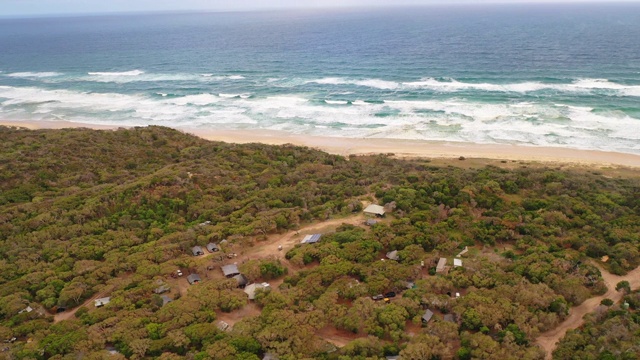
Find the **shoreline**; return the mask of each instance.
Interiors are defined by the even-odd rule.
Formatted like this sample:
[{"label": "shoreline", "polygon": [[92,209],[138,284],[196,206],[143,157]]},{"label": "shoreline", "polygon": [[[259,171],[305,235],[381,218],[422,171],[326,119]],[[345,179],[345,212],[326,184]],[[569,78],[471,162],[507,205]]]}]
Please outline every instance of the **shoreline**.
[{"label": "shoreline", "polygon": [[[220,130],[185,128],[176,127],[175,129],[207,140],[234,143],[261,143],[271,145],[281,145],[288,144],[304,146],[343,156],[356,155],[391,154],[400,158],[424,158],[457,159],[461,157],[472,159],[483,159],[521,161],[530,161],[546,163],[609,166],[640,167],[640,155],[593,150],[584,150],[565,148],[542,147],[500,144],[480,144],[437,141],[378,138],[349,138],[300,135],[268,130],[253,131],[249,130]],[[8,121],[0,120],[0,125],[28,128],[32,130],[39,129],[87,128],[99,130],[112,130],[129,127],[121,126],[101,125],[63,121]]]}]

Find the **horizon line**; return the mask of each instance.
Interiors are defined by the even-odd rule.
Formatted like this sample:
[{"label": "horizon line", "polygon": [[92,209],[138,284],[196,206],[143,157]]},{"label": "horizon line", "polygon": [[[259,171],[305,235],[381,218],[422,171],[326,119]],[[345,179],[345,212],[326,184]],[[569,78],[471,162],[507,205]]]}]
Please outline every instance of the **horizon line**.
[{"label": "horizon line", "polygon": [[599,0],[562,0],[558,1],[546,0],[529,0],[515,2],[507,0],[492,0],[480,3],[473,0],[455,0],[453,1],[438,1],[426,4],[384,4],[335,6],[293,6],[271,7],[259,7],[243,9],[204,9],[200,8],[188,9],[149,10],[119,11],[79,12],[28,13],[22,13],[6,15],[0,14],[0,20],[15,19],[33,19],[52,18],[109,16],[126,15],[181,14],[206,13],[260,13],[294,11],[351,10],[370,10],[394,8],[419,8],[465,6],[474,6],[478,7],[499,5],[506,6],[530,6],[534,5],[541,6],[555,6],[603,5],[611,6],[620,5],[640,5],[640,0],[617,0],[613,1]]}]

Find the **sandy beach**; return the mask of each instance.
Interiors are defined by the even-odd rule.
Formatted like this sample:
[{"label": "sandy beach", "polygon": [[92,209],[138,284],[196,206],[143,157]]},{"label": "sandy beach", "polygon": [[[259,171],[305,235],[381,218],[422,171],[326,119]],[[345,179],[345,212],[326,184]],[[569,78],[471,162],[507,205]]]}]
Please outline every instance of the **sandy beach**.
[{"label": "sandy beach", "polygon": [[[479,144],[380,138],[350,138],[307,136],[274,131],[220,130],[177,128],[176,129],[208,140],[221,141],[232,143],[261,143],[275,145],[291,144],[309,147],[340,155],[389,154],[400,157],[449,158],[456,159],[462,156],[469,159],[477,158],[482,159],[530,161],[545,163],[556,163],[586,165],[640,167],[640,155],[600,151],[559,148],[509,145],[505,144]],[[119,128],[115,126],[59,121],[0,121],[0,125],[21,127],[32,129],[88,128],[103,130],[111,130]]]}]

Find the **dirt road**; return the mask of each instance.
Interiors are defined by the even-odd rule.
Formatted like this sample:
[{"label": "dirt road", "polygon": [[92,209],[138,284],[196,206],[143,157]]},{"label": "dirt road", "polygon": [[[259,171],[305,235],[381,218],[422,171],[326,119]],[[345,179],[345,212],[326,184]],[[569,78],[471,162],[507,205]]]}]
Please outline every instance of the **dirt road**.
[{"label": "dirt road", "polygon": [[[273,255],[285,254],[289,250],[301,241],[305,235],[319,232],[322,233],[332,231],[342,224],[359,225],[363,223],[365,219],[363,214],[359,214],[344,218],[327,220],[323,222],[307,225],[296,231],[290,231],[283,235],[276,234],[270,235],[266,241],[257,244],[246,251],[245,256],[257,255],[261,258],[267,257]],[[283,250],[277,250],[281,244]]]},{"label": "dirt road", "polygon": [[[281,260],[291,273],[300,270],[284,258],[284,254],[302,240],[305,235],[316,233],[324,233],[333,231],[342,224],[361,225],[365,219],[363,214],[360,214],[338,219],[333,219],[326,221],[307,225],[296,231],[290,231],[285,234],[274,234],[267,237],[267,240],[260,242],[245,250],[237,257],[231,261],[240,263],[246,260],[263,258],[275,256]],[[228,313],[218,312],[218,320],[222,320],[232,326],[237,322],[246,317],[255,316],[259,315],[261,310],[255,303],[250,302],[244,308]],[[343,346],[350,341],[358,337],[357,335],[346,331],[342,331],[331,327],[327,327],[320,331],[317,335],[339,347]],[[284,277],[276,280],[270,281],[271,286],[276,288],[283,282]],[[279,250],[279,246],[282,246],[282,250]]]},{"label": "dirt road", "polygon": [[220,312],[217,313],[217,321],[223,321],[232,326],[233,326],[239,321],[246,317],[251,317],[260,315],[261,309],[254,303],[251,302],[239,310],[228,313]]},{"label": "dirt road", "polygon": [[[290,270],[293,270],[293,266],[284,258],[284,254],[290,249],[300,242],[305,235],[317,232],[327,232],[332,231],[342,224],[358,225],[364,222],[364,216],[361,212],[360,214],[338,219],[333,219],[318,223],[309,224],[296,231],[290,231],[285,234],[273,234],[268,236],[266,241],[261,242],[252,247],[247,249],[236,258],[232,262],[241,262],[245,260],[263,258],[273,256],[279,257]],[[78,309],[83,306],[89,307],[93,306],[93,301],[109,293],[103,290],[75,308],[54,315],[54,323],[73,318]],[[223,315],[222,318],[230,324],[234,323],[242,317],[256,314],[255,305],[251,304],[245,309],[241,309],[236,313]],[[174,281],[170,281],[177,289],[180,294],[184,297],[190,286],[184,276]],[[282,282],[282,278],[274,282],[274,286],[278,285]],[[214,254],[210,253],[206,253],[200,257],[208,257]],[[282,246],[282,250],[279,250],[279,246]]]},{"label": "dirt road", "polygon": [[326,326],[318,331],[316,334],[318,336],[337,347],[342,347],[346,345],[350,342],[354,340],[360,338],[364,338],[368,336],[365,334],[355,334],[352,332],[337,329],[331,326]]},{"label": "dirt road", "polygon": [[83,306],[90,307],[94,301],[95,300],[99,298],[104,297],[104,293],[98,293],[89,299],[79,306],[61,313],[56,313],[54,316],[54,323],[60,322],[60,321],[64,320],[68,320],[72,318],[75,314],[79,308]]},{"label": "dirt road", "polygon": [[546,359],[552,359],[552,353],[556,346],[558,341],[565,335],[568,330],[577,328],[584,323],[583,317],[587,314],[593,312],[600,304],[603,299],[608,298],[616,302],[622,299],[624,294],[615,290],[616,284],[621,281],[628,281],[632,289],[637,289],[640,285],[640,267],[637,268],[623,276],[614,275],[608,272],[597,264],[595,264],[600,270],[603,278],[608,290],[604,295],[591,298],[576,307],[571,308],[569,317],[557,327],[542,334],[536,339],[536,343],[544,349],[546,353]]}]

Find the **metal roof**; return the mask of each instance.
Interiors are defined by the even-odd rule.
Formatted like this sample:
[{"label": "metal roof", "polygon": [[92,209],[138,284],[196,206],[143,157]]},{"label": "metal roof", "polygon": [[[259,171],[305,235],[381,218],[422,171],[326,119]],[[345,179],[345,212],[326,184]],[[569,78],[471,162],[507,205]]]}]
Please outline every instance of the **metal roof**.
[{"label": "metal roof", "polygon": [[424,314],[423,313],[422,320],[425,322],[429,322],[432,317],[433,317],[434,313],[430,310],[427,309]]},{"label": "metal roof", "polygon": [[250,300],[254,300],[255,298],[255,292],[260,289],[264,289],[269,287],[269,283],[254,283],[245,287],[244,292],[248,295],[248,299]]},{"label": "metal roof", "polygon": [[368,213],[383,216],[385,213],[384,207],[379,205],[371,204],[364,209],[364,213]]},{"label": "metal roof", "polygon": [[300,242],[303,244],[307,243],[308,244],[317,243],[320,239],[322,235],[323,234],[312,234],[310,235],[306,235],[302,241]]},{"label": "metal roof", "polygon": [[240,274],[240,272],[236,264],[229,264],[231,265],[226,265],[221,267],[223,272],[224,276],[228,277],[229,276],[234,276],[238,274]]},{"label": "metal roof", "polygon": [[202,249],[203,248],[199,246],[195,246],[192,248],[192,252],[194,256],[203,255],[204,253]]},{"label": "metal roof", "polygon": [[237,281],[238,285],[239,286],[243,286],[247,284],[248,282],[247,278],[243,275],[241,274],[239,274],[232,277]]},{"label": "metal roof", "polygon": [[200,282],[201,280],[200,276],[197,274],[189,274],[191,275],[187,276],[187,279],[190,284],[193,284],[197,282]]},{"label": "metal roof", "polygon": [[161,298],[163,302],[163,306],[167,304],[168,303],[173,301],[174,300],[170,298],[170,297],[166,295],[162,295]]},{"label": "metal roof", "polygon": [[170,287],[169,286],[165,284],[166,285],[162,285],[155,289],[154,288],[154,293],[158,294],[162,294],[162,293],[170,291]]},{"label": "metal roof", "polygon": [[98,307],[105,305],[109,303],[111,298],[109,297],[105,297],[103,298],[99,298],[95,300],[94,299],[94,304],[97,308]]}]

